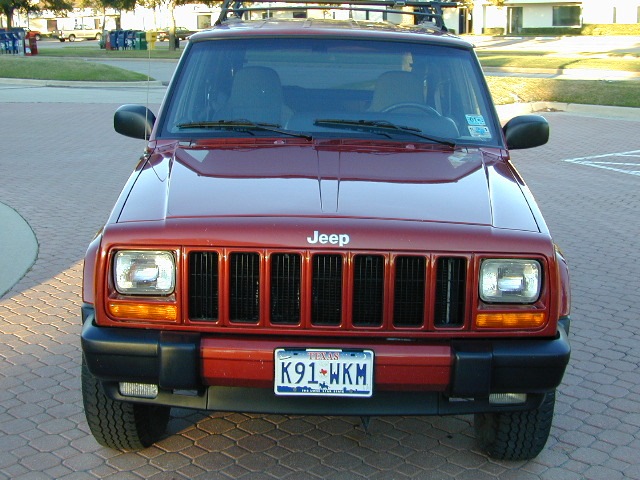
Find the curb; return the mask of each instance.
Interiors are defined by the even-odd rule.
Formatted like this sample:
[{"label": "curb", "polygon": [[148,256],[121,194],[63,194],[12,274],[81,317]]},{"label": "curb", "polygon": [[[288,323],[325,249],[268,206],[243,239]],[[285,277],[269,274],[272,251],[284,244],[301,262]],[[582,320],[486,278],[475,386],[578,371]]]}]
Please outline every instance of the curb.
[{"label": "curb", "polygon": [[534,68],[508,67],[482,67],[483,71],[486,75],[497,74],[517,74],[514,76],[527,76],[545,78],[573,80],[589,80],[612,81],[636,81],[640,80],[640,72],[620,71],[589,69],[556,69]]},{"label": "curb", "polygon": [[545,112],[565,112],[580,115],[636,121],[640,120],[640,109],[631,107],[623,107],[592,105],[555,102],[546,102],[519,103],[515,104],[497,105],[496,109],[500,119],[504,122],[518,115]]},{"label": "curb", "polygon": [[69,87],[92,88],[112,88],[131,87],[138,88],[151,86],[152,87],[164,87],[163,82],[155,80],[134,82],[108,82],[86,81],[70,81],[48,80],[22,79],[4,78],[0,78],[0,84],[27,86],[52,87]]},{"label": "curb", "polygon": [[7,293],[26,274],[36,261],[39,249],[39,245],[36,237],[30,226],[22,216],[10,207],[0,202],[0,223],[3,227],[0,231],[0,247],[2,251],[0,258],[0,297]]}]

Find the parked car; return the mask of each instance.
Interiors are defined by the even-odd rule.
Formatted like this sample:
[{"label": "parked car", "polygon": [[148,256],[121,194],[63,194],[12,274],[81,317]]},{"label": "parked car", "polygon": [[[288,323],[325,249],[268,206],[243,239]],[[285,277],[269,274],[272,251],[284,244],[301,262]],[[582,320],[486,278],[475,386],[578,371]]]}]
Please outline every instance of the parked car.
[{"label": "parked car", "polygon": [[73,42],[78,39],[93,40],[100,40],[102,37],[102,30],[93,28],[89,28],[80,24],[73,29],[65,30],[59,30],[53,33],[53,37],[58,38],[60,42],[68,41]]},{"label": "parked car", "polygon": [[[491,457],[528,460],[542,451],[551,429],[556,393],[569,359],[570,293],[567,263],[551,236],[534,198],[510,160],[509,151],[546,144],[550,129],[544,117],[524,114],[501,125],[472,45],[446,32],[441,9],[452,4],[407,0],[395,11],[395,0],[378,0],[369,15],[351,3],[307,4],[292,15],[289,2],[277,18],[251,10],[249,2],[240,13],[226,0],[216,27],[190,37],[157,117],[144,105],[124,105],[114,113],[116,132],[146,141],[146,149],[103,227],[88,247],[84,265],[82,320],[82,387],[87,423],[100,445],[126,450],[145,448],[163,437],[172,407],[212,410],[307,415],[431,415],[474,414],[477,442]],[[350,20],[323,20],[325,9],[351,9]],[[415,15],[415,26],[389,23]],[[270,14],[278,10],[277,2],[268,3]]]},{"label": "parked car", "polygon": [[[176,27],[175,32],[175,37],[181,40],[185,40],[198,31],[194,30],[190,30],[184,27]],[[169,39],[169,28],[165,29],[158,30],[158,41],[164,41]]]},{"label": "parked car", "polygon": [[40,31],[29,29],[31,28],[24,28],[25,32],[25,38],[29,39],[30,38],[35,38],[36,41],[40,41],[42,37],[42,35]]}]

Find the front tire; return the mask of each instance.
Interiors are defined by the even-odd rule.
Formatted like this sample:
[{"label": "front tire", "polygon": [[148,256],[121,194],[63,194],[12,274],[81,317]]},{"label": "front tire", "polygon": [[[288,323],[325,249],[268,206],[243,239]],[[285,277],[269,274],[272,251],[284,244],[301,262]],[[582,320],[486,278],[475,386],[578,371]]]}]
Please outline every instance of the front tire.
[{"label": "front tire", "polygon": [[122,451],[138,450],[148,447],[161,438],[165,431],[170,417],[170,407],[138,404],[113,400],[106,395],[102,383],[90,373],[83,358],[81,375],[83,400],[86,419],[92,433],[99,444],[106,447]]},{"label": "front tire", "polygon": [[490,457],[503,460],[529,460],[535,458],[543,449],[547,441],[550,432],[553,416],[555,401],[555,391],[546,393],[542,404],[536,409],[527,411],[492,413],[483,413],[475,414],[474,421],[474,427],[478,444]]}]

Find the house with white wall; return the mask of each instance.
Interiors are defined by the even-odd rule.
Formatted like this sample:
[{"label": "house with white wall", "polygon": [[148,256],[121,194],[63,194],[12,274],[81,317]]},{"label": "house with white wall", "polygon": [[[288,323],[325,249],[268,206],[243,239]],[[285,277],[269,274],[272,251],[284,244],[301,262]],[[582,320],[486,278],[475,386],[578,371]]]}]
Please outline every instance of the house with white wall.
[{"label": "house with white wall", "polygon": [[490,33],[516,34],[525,33],[531,33],[538,29],[543,29],[545,33],[552,33],[554,29],[565,32],[575,29],[579,34],[582,26],[589,24],[597,25],[610,24],[640,24],[640,0],[592,0],[570,1],[546,0],[507,0],[503,7],[497,7],[487,0],[476,0],[472,11],[473,23],[473,34]]}]

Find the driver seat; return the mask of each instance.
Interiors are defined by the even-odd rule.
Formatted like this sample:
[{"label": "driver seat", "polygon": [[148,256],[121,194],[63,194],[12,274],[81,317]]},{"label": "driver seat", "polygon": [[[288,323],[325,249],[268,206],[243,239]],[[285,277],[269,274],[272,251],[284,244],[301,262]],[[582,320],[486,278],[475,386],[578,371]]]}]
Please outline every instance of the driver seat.
[{"label": "driver seat", "polygon": [[380,112],[393,105],[408,103],[416,103],[424,105],[424,88],[423,83],[419,77],[413,73],[405,71],[390,71],[384,73],[378,77],[374,89],[371,104],[368,111]]},{"label": "driver seat", "polygon": [[285,106],[280,78],[273,69],[259,66],[248,66],[241,69],[235,74],[229,98],[227,102],[215,116],[225,120],[233,120],[244,119],[256,122],[264,122],[279,125],[284,125],[291,114],[289,109]]}]

